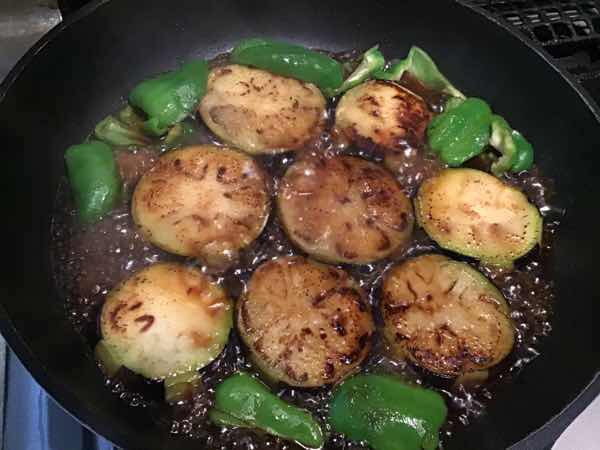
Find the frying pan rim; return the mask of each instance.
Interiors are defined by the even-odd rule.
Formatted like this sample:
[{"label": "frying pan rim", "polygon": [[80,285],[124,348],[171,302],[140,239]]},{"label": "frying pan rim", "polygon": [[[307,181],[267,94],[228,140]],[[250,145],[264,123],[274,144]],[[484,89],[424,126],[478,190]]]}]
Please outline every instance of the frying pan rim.
[{"label": "frying pan rim", "polygon": [[[594,374],[589,382],[573,400],[569,403],[558,413],[549,419],[546,423],[511,446],[508,450],[545,449],[549,448],[576,418],[600,393],[600,370]],[[548,65],[557,72],[578,95],[594,116],[596,121],[600,122],[600,108],[598,104],[576,79],[565,69],[560,67],[547,52],[537,45],[535,41],[497,18],[490,12],[479,6],[467,4],[465,0],[455,0],[456,3],[479,14],[499,27],[531,50]]]},{"label": "frying pan rim", "polygon": [[[0,303],[0,331],[10,347],[36,381],[61,408],[87,428],[105,437],[110,436],[115,437],[115,431],[95,422],[93,407],[81,408],[76,397],[71,396],[63,386],[47,374],[44,368],[15,327],[2,303]],[[543,425],[511,446],[512,450],[531,448],[547,448],[565,427],[564,422],[566,417],[575,418],[594,398],[593,392],[600,393],[600,372],[596,372],[586,387],[556,415],[552,417]],[[600,122],[600,107],[586,90],[578,83],[574,77],[553,61],[550,55],[536,45],[534,41],[498,19],[483,8],[467,4],[462,0],[454,0],[455,3],[482,16],[501,28],[508,34],[527,47],[560,75],[563,79],[579,96],[598,122]],[[93,0],[75,12],[70,14],[43,36],[23,55],[0,83],[0,104],[3,101],[8,91],[24,69],[35,59],[36,55],[62,32],[73,24],[92,13],[100,6],[111,0]]]}]

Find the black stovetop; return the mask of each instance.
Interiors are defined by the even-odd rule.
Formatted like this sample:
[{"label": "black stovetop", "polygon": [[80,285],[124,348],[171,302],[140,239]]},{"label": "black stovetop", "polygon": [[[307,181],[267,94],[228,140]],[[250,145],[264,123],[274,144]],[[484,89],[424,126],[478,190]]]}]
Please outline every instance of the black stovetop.
[{"label": "black stovetop", "polygon": [[500,20],[511,25],[536,43],[554,58],[558,65],[568,71],[592,96],[596,101],[600,103],[600,2],[596,0],[463,0],[463,3],[477,6],[491,13]]}]

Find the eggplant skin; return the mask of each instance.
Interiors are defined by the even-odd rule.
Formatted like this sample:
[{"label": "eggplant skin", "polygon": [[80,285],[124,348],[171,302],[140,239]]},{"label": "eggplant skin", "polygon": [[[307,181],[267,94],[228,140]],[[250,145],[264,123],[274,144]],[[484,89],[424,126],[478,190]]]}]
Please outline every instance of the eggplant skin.
[{"label": "eggplant skin", "polygon": [[196,257],[209,266],[219,269],[225,268],[235,260],[239,251],[259,236],[265,226],[270,210],[270,196],[267,179],[261,166],[249,156],[227,148],[208,145],[181,148],[167,153],[141,178],[135,189],[132,202],[132,216],[145,238],[157,246],[169,252],[184,256]]},{"label": "eggplant skin", "polygon": [[339,269],[296,256],[276,258],[261,265],[253,274],[246,291],[237,306],[237,326],[243,340],[251,352],[252,359],[258,367],[270,379],[301,387],[314,387],[337,382],[355,372],[370,350],[374,327],[372,315],[363,291],[347,273]]},{"label": "eggplant skin", "polygon": [[538,210],[521,191],[482,171],[464,168],[459,169],[446,169],[422,183],[415,199],[415,211],[419,225],[443,248],[478,259],[487,264],[507,267],[511,266],[514,260],[525,255],[542,239],[542,218]]},{"label": "eggplant skin", "polygon": [[151,379],[158,379],[202,368],[216,357],[225,346],[232,326],[233,305],[223,289],[199,269],[176,263],[156,263],[136,273],[109,292],[101,311],[100,326],[104,345],[117,365],[122,365],[139,374]]},{"label": "eggplant skin", "polygon": [[363,148],[381,150],[394,150],[403,149],[408,145],[420,147],[424,141],[425,131],[431,118],[431,113],[423,99],[400,85],[393,82],[379,80],[371,80],[357,86],[348,91],[340,100],[336,108],[335,129],[347,140]]},{"label": "eggplant skin", "polygon": [[207,92],[200,104],[198,110],[204,122],[211,131],[226,142],[251,154],[271,154],[304,148],[317,138],[324,129],[326,116],[326,101],[323,95],[315,85],[291,78],[279,76],[263,70],[233,64],[213,69],[208,76]]},{"label": "eggplant skin", "polygon": [[494,285],[480,273],[466,263],[455,261],[441,255],[428,254],[413,258],[390,269],[384,276],[380,308],[384,323],[384,335],[393,354],[400,358],[407,358],[416,364],[439,376],[452,377],[467,373],[486,369],[497,364],[511,352],[515,338],[515,329],[506,300]]},{"label": "eggplant skin", "polygon": [[294,244],[315,258],[327,262],[343,262],[353,264],[369,263],[386,257],[404,247],[410,238],[413,229],[414,219],[412,205],[391,173],[379,165],[356,157],[346,156],[319,156],[300,159],[289,167],[279,185],[277,197],[278,212],[285,231]]}]

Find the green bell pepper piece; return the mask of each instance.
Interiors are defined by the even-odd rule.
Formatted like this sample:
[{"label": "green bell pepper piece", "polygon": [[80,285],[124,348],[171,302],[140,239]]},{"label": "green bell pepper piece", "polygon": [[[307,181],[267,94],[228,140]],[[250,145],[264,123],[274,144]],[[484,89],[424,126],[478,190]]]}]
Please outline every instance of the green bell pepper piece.
[{"label": "green bell pepper piece", "polygon": [[144,119],[130,105],[127,105],[117,113],[117,119],[125,125],[130,128],[134,130],[139,132],[143,132],[144,128]]},{"label": "green bell pepper piece", "polygon": [[326,90],[326,94],[332,97],[340,94],[365,81],[374,73],[382,69],[385,64],[385,59],[382,53],[378,50],[378,46],[374,46],[364,53],[361,62],[342,84],[339,88]]},{"label": "green bell pepper piece", "polygon": [[103,215],[110,211],[120,200],[122,185],[118,168],[111,148],[104,142],[93,140],[88,142],[69,147],[65,153],[65,158],[69,180],[81,222],[88,224],[98,220]]},{"label": "green bell pepper piece", "polygon": [[378,71],[374,74],[375,78],[390,80],[399,81],[406,70],[417,79],[426,87],[430,89],[446,93],[454,97],[465,98],[464,94],[457,89],[452,84],[440,71],[431,57],[423,50],[413,45],[405,59],[391,63],[387,69]]},{"label": "green bell pepper piece", "polygon": [[415,386],[411,386],[392,376],[374,375],[357,375],[344,382],[334,393],[330,404],[329,421],[335,431],[339,432],[356,441],[365,441],[375,450],[433,450],[438,448],[440,426],[444,423],[448,411],[441,396],[434,391]]},{"label": "green bell pepper piece", "polygon": [[269,391],[265,385],[247,373],[239,373],[229,377],[217,386],[215,393],[215,403],[209,414],[216,424],[227,426],[240,426],[260,429],[270,434],[298,442],[311,448],[321,448],[324,443],[323,433],[319,425],[313,417],[307,412],[284,401]]},{"label": "green bell pepper piece", "polygon": [[145,123],[145,129],[155,135],[160,136],[167,132],[169,127],[181,121],[192,112],[206,92],[208,73],[208,63],[202,59],[182,65],[180,69],[162,74],[154,78],[143,81],[132,90],[128,98],[131,104],[141,109],[148,115],[148,119]]},{"label": "green bell pepper piece", "polygon": [[130,127],[118,120],[114,117],[109,115],[96,125],[94,133],[97,138],[111,145],[135,145],[142,146],[150,143],[150,139],[141,132],[140,131]]},{"label": "green bell pepper piece", "polygon": [[430,121],[427,131],[430,148],[439,155],[442,161],[453,167],[459,166],[469,159],[481,153],[489,142],[492,117],[492,111],[486,102],[477,98],[468,98],[463,102],[435,117]]},{"label": "green bell pepper piece", "polygon": [[532,166],[534,157],[533,148],[529,142],[517,131],[512,129],[505,119],[500,116],[494,115],[492,121],[492,132],[490,140],[490,144],[503,155],[491,165],[491,170],[494,175],[499,176],[507,171],[516,172],[527,170]]},{"label": "green bell pepper piece", "polygon": [[462,104],[465,100],[466,99],[455,97],[450,97],[445,103],[443,111],[446,112],[451,110],[457,107]]},{"label": "green bell pepper piece", "polygon": [[243,428],[253,428],[252,424],[247,423],[232,416],[212,408],[209,411],[208,416],[211,421],[218,426],[232,428],[236,427]]},{"label": "green bell pepper piece", "polygon": [[507,171],[516,163],[517,157],[517,149],[512,134],[513,131],[505,119],[497,115],[492,116],[490,145],[496,149],[501,153],[501,157],[491,164],[491,170],[494,175],[498,176]]},{"label": "green bell pepper piece", "polygon": [[534,159],[534,151],[532,146],[519,131],[513,130],[512,135],[517,150],[517,154],[516,161],[513,165],[510,170],[515,173],[530,169],[532,167]]},{"label": "green bell pepper piece", "polygon": [[272,72],[276,74],[290,77],[316,84],[322,91],[334,90],[342,86],[344,73],[342,64],[327,55],[296,45],[265,39],[256,38],[243,41],[234,48],[231,54],[231,61],[237,64],[252,66]]},{"label": "green bell pepper piece", "polygon": [[171,149],[176,147],[180,145],[183,138],[193,133],[194,130],[191,124],[187,122],[180,122],[172,127],[165,136],[163,144],[165,149]]}]

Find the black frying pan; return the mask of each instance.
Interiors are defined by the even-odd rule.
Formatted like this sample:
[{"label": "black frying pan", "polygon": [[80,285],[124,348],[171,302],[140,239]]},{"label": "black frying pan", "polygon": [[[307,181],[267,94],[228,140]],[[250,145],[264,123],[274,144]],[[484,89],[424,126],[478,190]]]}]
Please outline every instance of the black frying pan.
[{"label": "black frying pan", "polygon": [[[8,343],[42,386],[71,413],[94,430],[127,449],[198,449],[198,443],[168,436],[142,409],[131,409],[108,392],[88,348],[69,325],[52,281],[48,248],[51,209],[58,181],[63,174],[63,151],[68,145],[81,141],[96,122],[119,105],[122,98],[137,81],[151,74],[172,68],[182,59],[219,54],[244,37],[260,35],[300,42],[313,47],[337,50],[369,47],[378,41],[387,56],[403,56],[412,43],[427,49],[456,85],[466,92],[486,99],[534,142],[539,166],[557,182],[558,202],[569,210],[553,254],[557,296],[553,332],[545,342],[540,356],[523,371],[516,382],[506,386],[481,420],[456,434],[446,447],[458,449],[501,449],[518,442],[517,448],[543,448],[555,438],[560,426],[600,390],[600,379],[591,384],[600,367],[598,317],[600,300],[597,263],[600,250],[599,179],[596,168],[600,166],[598,108],[573,82],[521,39],[477,13],[450,1],[364,2],[309,0],[286,2],[270,0],[255,4],[241,0],[129,1],[121,0],[108,3],[97,1],[74,14],[35,45],[9,75],[0,88],[0,121],[4,188],[8,201],[1,227],[9,250],[1,291],[0,326]],[[552,419],[587,389],[587,393],[558,418]]]}]

